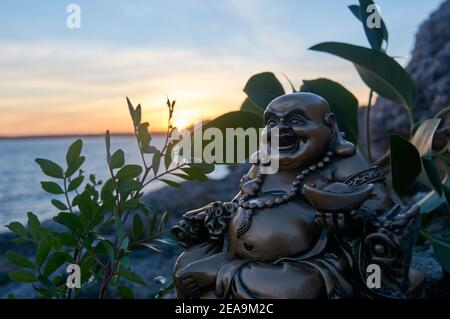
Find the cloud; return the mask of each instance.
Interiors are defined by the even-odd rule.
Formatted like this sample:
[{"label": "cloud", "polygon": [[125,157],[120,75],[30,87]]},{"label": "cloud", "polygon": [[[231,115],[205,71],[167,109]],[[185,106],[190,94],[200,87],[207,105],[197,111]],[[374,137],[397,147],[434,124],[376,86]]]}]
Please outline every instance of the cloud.
[{"label": "cloud", "polygon": [[[326,58],[320,65],[315,65],[308,54],[299,55],[300,59],[295,58],[296,49],[286,56],[287,49],[279,55],[275,53],[256,59],[251,55],[213,54],[203,50],[165,47],[137,47],[125,48],[114,46],[80,44],[60,41],[21,42],[3,41],[0,45],[0,70],[0,135],[56,134],[73,133],[100,133],[109,128],[115,131],[129,131],[129,123],[124,97],[129,96],[136,103],[143,103],[145,119],[151,122],[153,130],[164,129],[166,112],[164,102],[166,94],[177,99],[179,110],[194,117],[211,118],[228,111],[237,109],[245,97],[242,89],[250,76],[255,73],[270,70],[278,73],[285,72],[296,81],[302,78],[313,78],[321,71],[334,70],[345,67]],[[322,59],[314,57],[315,61]]]}]

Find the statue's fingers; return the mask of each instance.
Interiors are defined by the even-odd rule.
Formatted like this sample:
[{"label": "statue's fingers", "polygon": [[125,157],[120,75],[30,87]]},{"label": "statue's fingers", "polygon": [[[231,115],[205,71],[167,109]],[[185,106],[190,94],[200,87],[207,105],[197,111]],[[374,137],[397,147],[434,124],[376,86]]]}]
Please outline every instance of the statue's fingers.
[{"label": "statue's fingers", "polygon": [[182,281],[183,285],[188,286],[192,284],[193,282],[195,285],[195,279],[190,276],[186,276],[182,278]]},{"label": "statue's fingers", "polygon": [[199,287],[198,286],[194,286],[196,287],[190,289],[192,295],[200,295],[200,291],[201,292]]},{"label": "statue's fingers", "polygon": [[345,229],[346,227],[345,221],[345,217],[343,213],[338,213],[336,217],[337,228],[341,230]]},{"label": "statue's fingers", "polygon": [[194,294],[198,294],[200,293],[200,289],[197,283],[194,278],[193,278],[189,276],[188,277],[184,277],[182,280],[183,286],[192,293]]},{"label": "statue's fingers", "polygon": [[198,289],[198,285],[194,282],[191,283],[185,286],[191,291],[193,291]]},{"label": "statue's fingers", "polygon": [[327,226],[330,231],[334,231],[336,227],[335,226],[335,222],[332,213],[325,213],[325,221]]},{"label": "statue's fingers", "polygon": [[315,219],[315,221],[318,225],[322,227],[326,227],[326,225],[323,215],[324,214],[320,212],[316,212]]}]

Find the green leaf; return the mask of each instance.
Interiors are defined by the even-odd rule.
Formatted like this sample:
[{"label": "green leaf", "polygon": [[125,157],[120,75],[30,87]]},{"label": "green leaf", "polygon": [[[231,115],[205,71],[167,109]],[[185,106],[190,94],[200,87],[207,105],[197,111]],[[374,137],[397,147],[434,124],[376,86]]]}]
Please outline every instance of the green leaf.
[{"label": "green leaf", "polygon": [[120,242],[120,246],[119,247],[120,249],[125,251],[128,250],[129,243],[129,239],[130,238],[126,237]]},{"label": "green leaf", "polygon": [[87,282],[91,277],[94,272],[94,268],[96,264],[94,257],[89,254],[85,254],[82,259],[80,263],[81,273],[81,283],[82,285]]},{"label": "green leaf", "polygon": [[437,165],[436,164],[434,160],[431,156],[423,156],[422,158],[422,162],[424,170],[429,181],[434,189],[439,195],[442,194],[442,184]]},{"label": "green leaf", "polygon": [[106,251],[108,255],[111,262],[114,262],[115,258],[115,254],[113,246],[107,240],[103,240],[102,242],[101,240],[101,244]]},{"label": "green leaf", "polygon": [[135,198],[133,198],[126,201],[124,207],[130,209],[137,209],[139,208],[141,204],[139,200]]},{"label": "green leaf", "polygon": [[19,222],[15,221],[16,222],[12,222],[6,226],[10,231],[15,233],[22,237],[27,237],[27,231],[25,227]]},{"label": "green leaf", "polygon": [[170,180],[164,179],[158,179],[161,181],[170,186],[175,188],[179,188],[181,185],[178,183]]},{"label": "green leaf", "polygon": [[55,236],[61,245],[67,246],[70,247],[77,247],[78,245],[78,241],[74,233],[70,232],[61,232],[59,233],[54,233]]},{"label": "green leaf", "polygon": [[[358,20],[364,24],[367,19],[363,20],[361,17],[360,6],[358,5],[350,5],[348,7],[353,14]],[[383,39],[386,43],[386,47],[387,46],[389,38],[389,36],[387,28],[383,19],[381,19],[381,25],[382,41]],[[369,42],[370,44],[370,39]]]},{"label": "green leaf", "polygon": [[6,256],[10,262],[18,266],[34,269],[35,267],[33,263],[25,256],[14,251],[9,250],[9,251],[6,252]]},{"label": "green leaf", "polygon": [[137,240],[144,234],[144,227],[142,219],[139,215],[135,214],[133,218],[133,237],[136,241]]},{"label": "green leaf", "polygon": [[121,243],[126,236],[126,232],[125,231],[124,226],[120,218],[115,218],[115,225],[117,237],[118,242]]},{"label": "green leaf", "polygon": [[27,215],[28,219],[27,223],[27,227],[28,231],[33,238],[37,239],[39,236],[40,223],[38,217],[31,212],[28,212]]},{"label": "green leaf", "polygon": [[110,167],[111,165],[111,142],[110,133],[108,129],[105,134],[105,144],[106,148],[107,162]]},{"label": "green leaf", "polygon": [[69,183],[68,190],[69,192],[74,190],[78,188],[83,182],[84,181],[84,177],[82,174],[74,179]]},{"label": "green leaf", "polygon": [[[427,214],[435,211],[441,207],[442,206],[446,204],[446,201],[445,196],[440,196],[433,190],[419,200],[418,205],[420,206],[420,210],[421,214]],[[445,193],[445,189],[450,189],[450,178],[447,177],[445,181],[442,183],[442,187],[444,191],[444,195]]]},{"label": "green leaf", "polygon": [[70,177],[81,167],[85,160],[85,158],[84,156],[80,156],[71,162],[68,167],[66,173],[66,177]]},{"label": "green leaf", "polygon": [[190,176],[186,174],[174,173],[171,174],[173,175],[186,180],[193,180],[195,179]]},{"label": "green leaf", "polygon": [[208,174],[212,173],[215,169],[215,165],[213,164],[202,162],[204,163],[190,163],[189,166],[195,168],[200,169],[204,174]]},{"label": "green leaf", "polygon": [[126,98],[128,107],[130,115],[133,120],[133,124],[134,122],[134,113],[135,111],[133,106],[131,102],[127,96]]},{"label": "green leaf", "polygon": [[120,295],[123,299],[134,299],[134,294],[132,290],[128,287],[123,285],[118,285],[117,288]]},{"label": "green leaf", "polygon": [[398,103],[406,108],[407,112],[411,112],[416,100],[416,90],[413,81],[403,68],[395,60],[384,53],[374,50],[359,46],[344,43],[332,42],[325,42],[311,47],[310,50],[329,53],[347,60],[353,62],[363,81],[373,90],[379,95]]},{"label": "green leaf", "polygon": [[63,178],[63,169],[57,164],[51,161],[46,159],[39,158],[35,160],[37,164],[38,164],[45,175],[56,178],[61,179]]},{"label": "green leaf", "polygon": [[62,202],[56,199],[52,199],[51,201],[52,205],[56,207],[58,209],[63,211],[68,210],[68,207]]},{"label": "green leaf", "polygon": [[151,145],[150,145],[144,149],[143,150],[144,153],[151,154],[155,153],[157,150],[158,152],[157,148]]},{"label": "green leaf", "polygon": [[83,144],[82,140],[81,139],[77,139],[69,148],[66,155],[66,161],[69,167],[71,164],[71,163],[78,159],[80,157]]},{"label": "green leaf", "polygon": [[164,211],[163,215],[161,217],[159,226],[158,231],[163,231],[170,217],[170,215],[168,211]]},{"label": "green leaf", "polygon": [[244,88],[244,92],[246,93],[253,103],[259,106],[260,108],[265,109],[270,102],[277,97],[286,94],[281,84],[274,74],[270,72],[265,72],[263,73],[255,74],[250,78]]},{"label": "green leaf", "polygon": [[330,105],[331,111],[335,114],[340,131],[341,129],[346,135],[346,139],[357,145],[359,136],[358,117],[358,101],[353,94],[340,84],[325,78],[320,78],[313,80],[304,80],[300,91],[314,93],[326,99]]},{"label": "green leaf", "polygon": [[283,73],[283,75],[288,82],[290,86],[292,91],[291,93],[296,93],[297,91],[295,87],[290,78],[289,79],[287,75]]},{"label": "green leaf", "polygon": [[[252,154],[257,151],[257,145],[250,144],[247,134],[252,135],[256,138],[257,144],[259,140],[259,128],[263,128],[263,122],[260,116],[252,112],[238,111],[234,112],[230,112],[222,115],[203,126],[204,130],[211,128],[217,128],[225,139],[220,139],[217,143],[215,140],[216,137],[212,137],[212,141],[203,141],[203,148],[197,149],[196,143],[192,143],[195,148],[192,153],[195,157],[197,154],[201,157],[204,153],[205,148],[213,148],[215,152],[219,151],[214,146],[221,147],[223,157],[215,156],[214,161],[215,164],[232,164],[241,162],[246,159]],[[227,144],[235,147],[230,149],[230,153],[227,152]],[[238,153],[242,154],[244,158],[238,158]]]},{"label": "green leaf", "polygon": [[156,150],[153,155],[152,160],[152,168],[155,175],[157,175],[160,165],[161,158],[161,154],[159,150]]},{"label": "green leaf", "polygon": [[141,108],[140,103],[135,110],[131,102],[127,96],[126,98],[130,114],[133,121],[133,124],[135,127],[139,125],[141,118]]},{"label": "green leaf", "polygon": [[117,178],[122,179],[132,179],[137,177],[141,174],[142,170],[142,168],[138,165],[125,165],[119,170],[116,176]]},{"label": "green leaf", "polygon": [[392,173],[393,187],[401,196],[405,194],[408,189],[414,182],[421,171],[421,158],[415,146],[398,134],[389,134],[390,154],[390,158]]},{"label": "green leaf", "polygon": [[116,169],[122,167],[125,163],[125,158],[124,151],[120,149],[116,151],[115,151],[111,158],[111,169]]},{"label": "green leaf", "polygon": [[42,189],[49,193],[58,195],[60,194],[64,194],[64,192],[63,190],[57,183],[53,182],[47,182],[43,181],[45,182],[41,182],[41,185]]},{"label": "green leaf", "polygon": [[251,99],[247,97],[242,104],[240,108],[240,111],[252,112],[256,114],[261,117],[261,121],[262,123],[263,112],[264,114],[264,109],[261,107],[252,102],[252,100]]},{"label": "green leaf", "polygon": [[132,192],[133,191],[139,191],[141,190],[143,186],[141,182],[134,180],[126,180],[124,181],[119,183],[118,189],[120,193],[125,193],[127,194]]},{"label": "green leaf", "polygon": [[423,169],[420,176],[420,180],[426,185],[430,188],[434,188],[440,195],[442,191],[441,180],[438,170],[434,161],[432,157],[432,148],[433,138],[436,131],[442,119],[436,118],[428,119],[422,122],[418,127],[415,132],[411,141],[415,146],[419,152],[419,153],[422,158]]},{"label": "green leaf", "polygon": [[28,270],[21,269],[21,270],[16,271],[9,274],[9,277],[14,281],[21,283],[31,283],[38,282],[38,278],[36,277],[34,273]]},{"label": "green leaf", "polygon": [[51,255],[49,259],[44,268],[44,276],[48,276],[47,277],[51,275],[65,263],[67,258],[66,253],[56,252],[55,253]]},{"label": "green leaf", "polygon": [[130,267],[130,258],[126,256],[124,256],[119,259],[119,267],[123,267],[125,269],[130,269],[131,265]]},{"label": "green leaf", "polygon": [[108,179],[104,184],[101,191],[101,199],[104,201],[113,198],[114,184],[112,179]]},{"label": "green leaf", "polygon": [[148,130],[149,126],[149,124],[150,123],[147,122],[139,124],[138,129],[138,137],[141,148],[142,149],[146,149],[151,141],[151,136]]},{"label": "green leaf", "polygon": [[147,210],[153,211],[157,211],[158,210],[158,206],[155,202],[147,201],[140,200],[140,205]]},{"label": "green leaf", "polygon": [[431,233],[422,228],[420,232],[423,236],[431,241],[433,248],[433,256],[447,272],[450,272],[450,240],[442,238]]},{"label": "green leaf", "polygon": [[368,12],[367,8],[371,5],[374,5],[373,1],[369,0],[359,0],[360,6],[359,5],[360,10],[360,14],[365,33],[368,40],[372,48],[376,50],[381,50],[383,39],[383,30],[381,26],[381,16],[380,19],[380,28],[374,27],[369,29],[368,23],[368,19],[375,14],[379,14],[378,9],[375,13],[372,10]]},{"label": "green leaf", "polygon": [[349,5],[348,7],[349,9],[353,14],[359,21],[362,21],[360,13],[359,5]]},{"label": "green leaf", "polygon": [[194,180],[203,181],[207,181],[208,179],[204,172],[199,168],[194,166],[190,166],[190,167],[180,169],[183,171]]},{"label": "green leaf", "polygon": [[167,147],[164,158],[164,163],[166,170],[168,170],[172,161],[172,150],[174,146],[173,142],[172,144],[171,142]]},{"label": "green leaf", "polygon": [[136,283],[141,285],[145,287],[147,286],[144,280],[137,274],[133,272],[124,270],[125,269],[120,269],[118,275],[128,280]]},{"label": "green leaf", "polygon": [[443,119],[446,114],[450,112],[450,106],[447,106],[443,108],[435,114],[433,118],[439,118]]},{"label": "green leaf", "polygon": [[168,245],[173,246],[177,246],[177,242],[176,240],[169,237],[165,237],[163,238],[159,238],[155,239],[155,241]]},{"label": "green leaf", "polygon": [[161,251],[157,246],[149,243],[142,243],[141,245],[146,247],[152,250],[160,253]]},{"label": "green leaf", "polygon": [[39,281],[44,288],[36,288],[36,290],[42,294],[45,298],[53,298],[55,291],[56,288],[53,282],[47,277],[43,275],[39,275],[38,278]]},{"label": "green leaf", "polygon": [[141,105],[139,104],[138,104],[135,110],[134,115],[134,119],[133,117],[134,123],[134,125],[137,126],[141,123],[141,119],[142,115]]},{"label": "green leaf", "polygon": [[65,226],[70,230],[76,233],[82,231],[83,227],[79,216],[71,213],[65,213],[63,212],[58,214],[58,216],[54,217],[54,220],[59,223]]},{"label": "green leaf", "polygon": [[150,222],[149,229],[149,235],[155,234],[154,233],[157,229],[157,217],[156,213],[155,213],[152,218]]},{"label": "green leaf", "polygon": [[447,183],[443,183],[442,186],[443,191],[445,196],[448,208],[450,208],[450,187]]},{"label": "green leaf", "polygon": [[433,138],[436,131],[441,121],[441,118],[434,118],[428,119],[423,121],[420,125],[415,132],[413,137],[411,141],[416,147],[419,152],[420,156],[431,156]]},{"label": "green leaf", "polygon": [[40,267],[48,256],[49,253],[52,245],[52,243],[49,237],[44,237],[39,243],[36,250],[35,260],[38,267]]},{"label": "green leaf", "polygon": [[167,283],[167,279],[163,276],[158,276],[154,278],[154,282],[161,285],[165,285]]}]

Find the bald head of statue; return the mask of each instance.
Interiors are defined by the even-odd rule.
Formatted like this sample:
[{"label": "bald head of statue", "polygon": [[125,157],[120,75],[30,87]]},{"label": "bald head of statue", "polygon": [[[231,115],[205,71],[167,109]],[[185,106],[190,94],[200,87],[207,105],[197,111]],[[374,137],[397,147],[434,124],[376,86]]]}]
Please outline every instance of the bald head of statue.
[{"label": "bald head of statue", "polygon": [[342,138],[337,126],[335,115],[331,111],[328,102],[323,98],[315,94],[302,92],[298,92],[281,96],[273,100],[267,107],[264,113],[264,118],[265,128],[262,133],[268,138],[263,140],[267,141],[269,148],[272,135],[276,127],[279,133],[278,146],[278,151],[270,156],[278,156],[279,164],[281,169],[294,169],[310,165],[322,158],[329,149],[342,155],[350,155],[354,153],[355,149],[353,145]]}]

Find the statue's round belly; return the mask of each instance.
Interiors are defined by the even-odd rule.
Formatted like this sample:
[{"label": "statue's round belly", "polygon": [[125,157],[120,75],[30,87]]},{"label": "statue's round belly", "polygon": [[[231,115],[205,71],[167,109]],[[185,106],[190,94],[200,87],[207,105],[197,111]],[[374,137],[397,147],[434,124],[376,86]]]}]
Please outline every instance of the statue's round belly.
[{"label": "statue's round belly", "polygon": [[306,203],[299,201],[295,201],[283,205],[254,211],[251,220],[251,225],[249,229],[238,237],[236,231],[245,215],[245,209],[241,208],[235,214],[229,228],[230,247],[230,251],[236,253],[245,258],[263,260],[269,260],[301,253],[306,252],[311,248],[317,236],[319,231],[314,221],[315,214],[313,209]]}]

